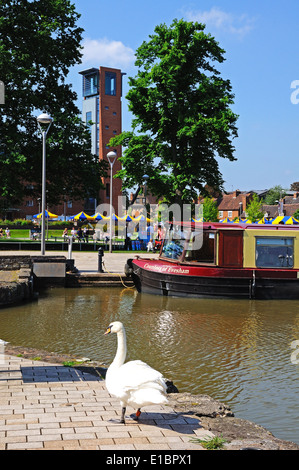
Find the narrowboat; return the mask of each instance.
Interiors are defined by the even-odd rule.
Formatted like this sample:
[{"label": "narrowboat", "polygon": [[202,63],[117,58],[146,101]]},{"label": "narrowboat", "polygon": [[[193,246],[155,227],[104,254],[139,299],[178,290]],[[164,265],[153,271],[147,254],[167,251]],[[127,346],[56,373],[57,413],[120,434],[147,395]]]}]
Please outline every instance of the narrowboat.
[{"label": "narrowboat", "polygon": [[246,224],[240,223],[191,223],[170,224],[162,244],[159,259],[137,257],[128,259],[125,268],[126,274],[131,276],[136,287],[139,292],[166,296],[218,298],[271,299],[299,299],[299,226]]}]

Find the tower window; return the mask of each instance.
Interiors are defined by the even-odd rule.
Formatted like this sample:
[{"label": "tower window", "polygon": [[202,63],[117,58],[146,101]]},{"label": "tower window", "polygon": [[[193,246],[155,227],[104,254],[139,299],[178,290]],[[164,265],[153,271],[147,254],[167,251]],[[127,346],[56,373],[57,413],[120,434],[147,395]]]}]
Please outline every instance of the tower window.
[{"label": "tower window", "polygon": [[83,95],[85,98],[91,96],[98,94],[99,90],[99,73],[97,72],[92,72],[94,73],[84,75],[83,80]]},{"label": "tower window", "polygon": [[115,96],[116,94],[116,73],[114,72],[105,72],[105,94]]},{"label": "tower window", "polygon": [[92,116],[92,112],[87,112],[86,115],[86,124],[89,131],[91,132],[91,126]]}]

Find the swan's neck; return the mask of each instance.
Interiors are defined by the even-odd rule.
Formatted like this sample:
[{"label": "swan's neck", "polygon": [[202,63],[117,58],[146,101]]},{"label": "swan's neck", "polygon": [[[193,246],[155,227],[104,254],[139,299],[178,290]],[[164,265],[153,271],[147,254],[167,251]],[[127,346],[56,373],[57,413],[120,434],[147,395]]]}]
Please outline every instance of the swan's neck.
[{"label": "swan's neck", "polygon": [[124,330],[117,332],[117,343],[118,343],[116,356],[115,357],[111,365],[115,367],[119,367],[124,364],[126,356],[126,337],[125,332]]}]

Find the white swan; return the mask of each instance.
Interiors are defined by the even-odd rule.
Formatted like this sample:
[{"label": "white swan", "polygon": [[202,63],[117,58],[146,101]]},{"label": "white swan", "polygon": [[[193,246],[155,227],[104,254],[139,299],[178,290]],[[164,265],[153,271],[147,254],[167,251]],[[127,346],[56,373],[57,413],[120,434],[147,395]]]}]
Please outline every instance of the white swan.
[{"label": "white swan", "polygon": [[106,378],[106,387],[110,394],[120,399],[122,411],[120,423],[125,423],[125,414],[127,405],[137,408],[136,419],[138,419],[141,413],[141,407],[156,404],[164,404],[168,402],[166,395],[166,384],[161,373],[152,368],[147,364],[139,360],[124,363],[126,356],[126,336],[124,327],[121,322],[116,321],[110,324],[104,335],[111,333],[117,333],[117,337],[118,343],[116,356],[107,371]]}]

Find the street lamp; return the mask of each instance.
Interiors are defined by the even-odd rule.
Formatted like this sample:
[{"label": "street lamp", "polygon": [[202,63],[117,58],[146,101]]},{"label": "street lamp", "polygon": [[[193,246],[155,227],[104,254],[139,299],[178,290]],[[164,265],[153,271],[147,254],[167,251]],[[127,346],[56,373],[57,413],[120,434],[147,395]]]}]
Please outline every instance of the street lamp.
[{"label": "street lamp", "polygon": [[42,163],[42,197],[41,220],[41,255],[45,255],[45,215],[46,193],[46,137],[50,127],[53,121],[53,119],[50,115],[44,112],[39,116],[37,118],[38,125],[42,135],[43,140]]},{"label": "street lamp", "polygon": [[150,177],[146,174],[144,175],[143,176],[143,180],[145,181],[144,188],[144,198],[145,204],[146,216],[147,218],[147,208],[146,204],[147,190],[147,182],[149,178]]},{"label": "street lamp", "polygon": [[112,253],[112,206],[113,208],[112,199],[112,184],[113,178],[112,180],[113,174],[113,166],[117,157],[117,156],[116,152],[112,151],[111,151],[107,154],[107,158],[109,162],[110,166],[110,213],[110,233],[109,248],[109,252]]}]

